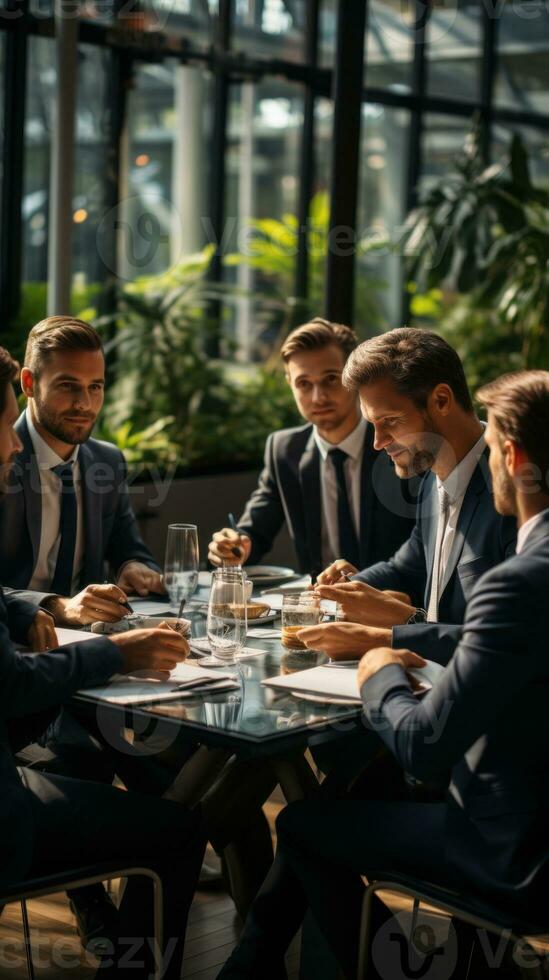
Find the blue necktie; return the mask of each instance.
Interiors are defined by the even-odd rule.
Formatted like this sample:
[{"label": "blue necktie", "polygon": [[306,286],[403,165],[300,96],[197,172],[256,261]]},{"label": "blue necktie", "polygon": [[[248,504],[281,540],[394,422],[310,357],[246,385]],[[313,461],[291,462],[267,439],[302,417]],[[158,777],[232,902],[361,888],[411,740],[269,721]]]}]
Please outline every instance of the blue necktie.
[{"label": "blue necktie", "polygon": [[71,463],[63,463],[51,469],[59,477],[61,484],[60,542],[56,565],[51,587],[51,591],[63,596],[70,596],[72,591],[72,583],[77,525],[77,506],[72,467]]},{"label": "blue necktie", "polygon": [[333,449],[328,452],[334,466],[338,489],[337,503],[338,509],[338,522],[339,544],[341,551],[340,557],[345,559],[356,567],[360,569],[360,551],[353,520],[347,489],[345,474],[345,462],[349,458],[347,453],[340,449]]}]

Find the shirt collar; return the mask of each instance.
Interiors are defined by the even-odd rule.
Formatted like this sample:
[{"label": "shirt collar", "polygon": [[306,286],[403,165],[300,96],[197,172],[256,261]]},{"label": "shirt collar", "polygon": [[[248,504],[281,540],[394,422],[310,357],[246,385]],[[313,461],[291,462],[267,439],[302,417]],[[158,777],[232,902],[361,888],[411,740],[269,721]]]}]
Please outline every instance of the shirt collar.
[{"label": "shirt collar", "polygon": [[337,448],[345,452],[350,457],[354,459],[358,459],[362,453],[367,424],[365,419],[361,417],[355,428],[346,438],[336,445],[330,443],[321,437],[315,426],[314,431],[314,439],[324,462],[326,460],[330,451]]},{"label": "shirt collar", "polygon": [[74,464],[77,460],[79,449],[79,445],[75,446],[73,452],[68,460],[63,460],[46,442],[38,432],[33,422],[31,412],[29,407],[26,408],[26,420],[33,447],[37,460],[38,466],[40,470],[51,470],[53,467],[69,463]]},{"label": "shirt collar", "polygon": [[538,525],[545,515],[549,513],[549,508],[546,508],[529,519],[518,529],[516,548],[516,554],[519,554],[524,548],[527,540],[534,528]]},{"label": "shirt collar", "polygon": [[464,496],[475,469],[486,448],[485,433],[486,423],[481,423],[483,427],[483,431],[480,437],[471,449],[466,455],[456,466],[443,482],[437,476],[437,490],[443,488],[448,496],[450,505],[455,504],[458,500]]}]

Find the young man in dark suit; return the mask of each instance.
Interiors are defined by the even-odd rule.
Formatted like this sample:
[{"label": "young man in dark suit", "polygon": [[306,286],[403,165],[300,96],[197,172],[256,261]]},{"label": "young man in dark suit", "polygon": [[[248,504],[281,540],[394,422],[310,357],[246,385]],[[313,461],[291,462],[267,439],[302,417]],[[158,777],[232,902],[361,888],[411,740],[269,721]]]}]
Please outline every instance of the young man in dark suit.
[{"label": "young man in dark suit", "polygon": [[[77,626],[98,620],[115,621],[122,618],[127,593],[164,592],[159,569],[141,538],[130,503],[126,482],[127,471],[122,453],[112,445],[90,438],[104,398],[105,364],[100,337],[92,326],[68,316],[47,318],[31,330],[28,340],[20,384],[29,404],[15,426],[22,445],[10,474],[8,491],[0,505],[0,581],[51,613],[58,625]],[[107,563],[116,579],[116,585],[103,585]]]},{"label": "young man in dark suit", "polygon": [[[398,870],[489,902],[510,917],[547,927],[546,897],[549,884],[549,849],[547,844],[549,735],[546,719],[549,690],[547,581],[549,577],[549,372],[533,371],[504,376],[479,391],[479,400],[488,408],[487,440],[496,506],[501,514],[516,515],[519,526],[516,555],[482,575],[469,598],[461,640],[444,674],[421,701],[415,695],[407,670],[424,666],[425,660],[414,651],[384,647],[371,650],[361,660],[357,677],[367,719],[401,767],[421,779],[431,779],[451,768],[451,782],[444,802],[416,803],[393,800],[302,801],[289,806],[278,821],[278,851],[274,865],[252,909],[239,945],[220,975],[225,979],[256,977],[258,964],[269,964],[263,975],[272,979],[284,977],[283,953],[308,903],[347,977],[357,976],[358,940],[364,886],[360,876],[379,869]],[[375,929],[382,929],[367,975],[386,977],[390,958],[399,960],[403,934],[384,904],[375,899]]]},{"label": "young man in dark suit", "polygon": [[[475,412],[459,356],[442,338],[425,330],[401,329],[376,337],[359,346],[347,361],[343,380],[352,392],[359,392],[362,411],[375,430],[375,448],[390,458],[400,479],[407,479],[413,474],[424,473],[418,497],[416,522],[410,537],[389,560],[377,563],[357,574],[357,568],[345,559],[338,560],[319,576],[319,595],[340,602],[350,623],[322,626],[303,635],[306,643],[334,655],[357,656],[377,645],[405,646],[413,643],[426,657],[446,663],[459,640],[467,601],[480,575],[513,553],[516,539],[516,519],[498,514],[494,506],[484,429]],[[384,590],[392,590],[409,595],[409,602],[398,601]],[[342,572],[355,577],[353,582],[341,581]]]},{"label": "young man in dark suit", "polygon": [[[80,689],[106,683],[113,674],[150,670],[170,670],[189,653],[185,639],[170,629],[132,631],[109,638],[100,637],[40,654],[19,654],[13,646],[3,594],[0,590],[0,887],[8,888],[28,878],[101,861],[129,859],[135,865],[138,854],[156,867],[164,886],[164,932],[162,946],[167,953],[165,979],[180,977],[186,918],[200,869],[204,843],[197,816],[173,802],[118,790],[114,787],[17,768],[12,753],[31,736],[24,729],[36,731],[38,720],[51,714]],[[123,957],[135,978],[151,976],[152,901],[147,885],[138,879],[129,880],[114,928],[115,944],[112,969],[100,970],[100,976],[118,975],[115,964]],[[0,347],[0,497],[10,489],[9,471],[22,446],[14,426],[19,411],[12,385],[18,367],[6,351]],[[35,606],[15,596],[10,602],[14,619],[23,627],[35,614]]]},{"label": "young man in dark suit", "polygon": [[271,549],[274,539],[285,521],[293,540],[299,571],[316,577],[323,568],[340,554],[353,555],[358,568],[387,558],[407,538],[412,528],[415,509],[415,488],[399,481],[388,458],[373,447],[374,429],[361,417],[357,395],[342,386],[342,374],[347,360],[358,341],[352,329],[317,318],[293,331],[280,349],[287,377],[300,413],[307,421],[306,425],[273,433],[267,440],[264,466],[257,488],[252,495],[238,524],[239,532],[226,528],[215,534],[209,548],[209,557],[212,564],[257,562]]}]

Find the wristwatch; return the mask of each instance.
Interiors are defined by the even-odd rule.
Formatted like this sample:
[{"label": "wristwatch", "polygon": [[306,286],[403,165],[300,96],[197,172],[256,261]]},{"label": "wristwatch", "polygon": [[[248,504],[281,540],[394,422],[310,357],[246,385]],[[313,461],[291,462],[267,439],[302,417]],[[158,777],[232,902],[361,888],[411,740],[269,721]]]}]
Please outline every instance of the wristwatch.
[{"label": "wristwatch", "polygon": [[425,609],[417,607],[407,621],[407,625],[418,624],[427,622],[427,613]]}]

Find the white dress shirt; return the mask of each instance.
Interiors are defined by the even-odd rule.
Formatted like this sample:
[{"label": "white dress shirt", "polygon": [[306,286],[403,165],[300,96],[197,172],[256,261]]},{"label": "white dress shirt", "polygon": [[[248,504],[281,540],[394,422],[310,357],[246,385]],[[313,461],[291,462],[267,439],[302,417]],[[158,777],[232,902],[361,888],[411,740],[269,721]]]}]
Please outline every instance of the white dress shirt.
[{"label": "white dress shirt", "polygon": [[61,480],[51,469],[56,466],[71,463],[77,503],[77,528],[73,568],[72,595],[77,592],[83,563],[84,545],[83,505],[80,472],[78,461],[79,446],[75,446],[73,453],[68,460],[61,459],[40,435],[34,425],[29,408],[26,409],[26,419],[36,458],[40,477],[42,505],[40,543],[37,561],[28,588],[34,591],[49,592],[54,575],[60,543],[61,497]]},{"label": "white dress shirt", "polygon": [[[438,568],[438,590],[437,599],[439,600],[442,593],[442,585],[448,561],[454,541],[460,512],[466,492],[475,469],[486,448],[486,444],[484,430],[486,426],[483,422],[483,433],[471,449],[442,482],[437,476],[437,488],[439,503],[441,498],[441,493],[445,492],[449,501],[448,512],[441,544],[437,536],[434,569]],[[431,583],[431,595],[428,607],[428,620],[434,622],[438,621],[438,610],[434,610],[432,601],[435,582]],[[437,562],[437,551],[440,546],[440,558]]]},{"label": "white dress shirt", "polygon": [[517,537],[516,554],[520,554],[522,551],[530,534],[540,521],[549,510],[549,508],[546,508],[527,520],[518,530]]},{"label": "white dress shirt", "polygon": [[350,457],[345,462],[344,467],[348,497],[357,539],[360,540],[361,478],[363,451],[367,424],[364,418],[361,418],[354,430],[342,441],[336,445],[329,443],[319,435],[318,430],[314,429],[314,438],[320,454],[321,512],[321,550],[323,566],[326,567],[338,558],[347,558],[341,552],[339,540],[337,497],[338,499],[338,488],[335,468],[328,455],[331,449],[340,449]]}]

